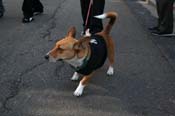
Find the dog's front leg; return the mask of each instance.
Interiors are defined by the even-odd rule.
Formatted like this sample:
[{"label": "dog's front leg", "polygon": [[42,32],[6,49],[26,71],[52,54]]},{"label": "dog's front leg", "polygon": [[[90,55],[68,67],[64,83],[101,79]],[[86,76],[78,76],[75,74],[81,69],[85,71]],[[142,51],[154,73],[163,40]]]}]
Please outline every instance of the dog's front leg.
[{"label": "dog's front leg", "polygon": [[77,81],[79,78],[79,74],[76,72],[75,71],[71,79],[73,81]]},{"label": "dog's front leg", "polygon": [[84,76],[81,81],[80,81],[78,86],[74,92],[74,95],[77,96],[77,97],[82,95],[83,93],[84,88],[88,83],[91,77],[92,77],[92,72],[91,74]]}]

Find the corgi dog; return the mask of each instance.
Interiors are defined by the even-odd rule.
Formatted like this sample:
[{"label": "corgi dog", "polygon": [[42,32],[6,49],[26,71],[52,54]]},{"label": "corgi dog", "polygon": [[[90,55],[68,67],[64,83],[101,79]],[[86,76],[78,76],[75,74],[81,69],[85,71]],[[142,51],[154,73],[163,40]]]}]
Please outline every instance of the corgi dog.
[{"label": "corgi dog", "polygon": [[71,79],[72,80],[78,80],[80,76],[80,74],[84,76],[83,77],[80,81],[78,86],[74,92],[75,97],[76,96],[81,96],[83,93],[84,89],[87,85],[93,74],[98,68],[102,67],[105,62],[106,58],[108,58],[109,62],[109,67],[107,71],[107,75],[113,75],[114,73],[114,66],[113,68],[114,62],[115,57],[114,59],[115,54],[114,43],[112,37],[110,36],[110,32],[118,16],[119,15],[115,12],[109,12],[101,15],[95,16],[96,18],[101,19],[109,18],[108,22],[102,31],[92,35],[90,35],[87,29],[86,35],[78,39],[75,38],[76,34],[76,30],[75,27],[71,27],[68,31],[67,35],[63,38],[56,42],[56,45],[45,55],[45,59],[46,59],[51,62],[62,61],[63,61],[71,65],[75,70],[75,71]]}]

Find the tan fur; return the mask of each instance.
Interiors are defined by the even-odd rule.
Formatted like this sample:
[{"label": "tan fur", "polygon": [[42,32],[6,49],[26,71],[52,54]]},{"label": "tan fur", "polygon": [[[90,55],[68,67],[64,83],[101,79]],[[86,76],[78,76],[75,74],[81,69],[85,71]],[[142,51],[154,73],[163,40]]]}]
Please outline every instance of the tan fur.
[{"label": "tan fur", "polygon": [[[49,60],[54,62],[58,60],[63,60],[75,66],[77,66],[82,65],[80,61],[84,59],[83,58],[91,55],[91,53],[89,45],[90,37],[84,37],[80,39],[79,40],[75,39],[76,31],[75,27],[71,27],[73,28],[70,28],[66,36],[57,42],[55,46],[47,55],[49,58]],[[105,39],[107,46],[108,52],[109,66],[111,66],[112,67],[114,63],[114,55],[115,57],[114,50],[114,43],[111,36],[109,34],[112,27],[114,23],[117,16],[118,15],[114,12],[108,12],[106,18],[109,18],[110,20],[106,26],[105,26],[104,30],[96,34],[103,36],[104,40]],[[92,76],[92,74],[88,75],[85,75],[80,82],[83,86],[87,85]],[[76,96],[79,96],[79,94],[76,94]]]}]

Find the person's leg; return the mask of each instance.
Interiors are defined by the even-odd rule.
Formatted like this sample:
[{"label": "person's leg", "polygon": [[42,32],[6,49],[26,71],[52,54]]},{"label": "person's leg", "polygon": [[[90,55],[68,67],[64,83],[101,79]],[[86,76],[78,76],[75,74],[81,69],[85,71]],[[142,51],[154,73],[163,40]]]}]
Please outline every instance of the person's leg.
[{"label": "person's leg", "polygon": [[33,12],[38,12],[42,13],[44,8],[41,2],[39,1],[41,0],[33,0],[33,7],[32,5],[33,9]]},{"label": "person's leg", "polygon": [[24,17],[32,17],[33,16],[32,5],[32,0],[24,0],[23,2],[22,9]]},{"label": "person's leg", "polygon": [[[88,19],[88,23],[86,24],[86,18],[87,18],[88,9],[89,9],[89,3],[90,3],[90,0],[80,0],[80,6],[81,6],[81,14],[82,14],[82,19],[83,19],[83,28],[84,30],[83,30],[85,34],[85,31],[87,28],[90,28],[89,24],[90,25],[90,18]],[[89,16],[89,17],[91,17]],[[85,27],[86,26],[86,27]]]},{"label": "person's leg", "polygon": [[159,0],[158,3],[158,12],[159,18],[158,23],[159,21],[159,26],[157,30],[152,31],[152,34],[156,35],[160,35],[165,36],[171,34],[173,31],[173,4],[174,0]]},{"label": "person's leg", "polygon": [[164,0],[156,0],[156,9],[158,17],[157,20],[157,24],[154,26],[149,28],[149,30],[154,31],[155,31],[159,30],[160,24],[163,18],[164,10],[163,11],[164,4]]},{"label": "person's leg", "polygon": [[167,33],[172,33],[173,31],[173,0],[165,0],[163,0],[167,2],[164,2],[164,4],[163,11],[164,9],[163,13],[165,13],[161,15],[163,15],[162,19],[160,23],[160,29],[159,27],[160,31]]},{"label": "person's leg", "polygon": [[[162,0],[156,0],[156,6],[158,18],[158,24],[157,25],[159,28],[160,24],[160,23],[162,19],[163,15],[162,16],[163,12],[163,8],[164,2],[163,4]],[[165,0],[163,0],[163,1],[164,1]]]},{"label": "person's leg", "polygon": [[23,16],[24,14],[23,22],[25,23],[30,22],[34,19],[32,17],[33,15],[32,4],[32,0],[24,0],[22,6]]},{"label": "person's leg", "polygon": [[103,29],[103,25],[102,20],[95,18],[93,17],[97,15],[103,14],[105,5],[105,0],[93,0],[92,12],[91,17],[92,15],[90,22],[90,32],[93,34],[99,32]]},{"label": "person's leg", "polygon": [[4,1],[0,0],[0,17],[2,17],[4,13],[4,9],[3,2]]}]

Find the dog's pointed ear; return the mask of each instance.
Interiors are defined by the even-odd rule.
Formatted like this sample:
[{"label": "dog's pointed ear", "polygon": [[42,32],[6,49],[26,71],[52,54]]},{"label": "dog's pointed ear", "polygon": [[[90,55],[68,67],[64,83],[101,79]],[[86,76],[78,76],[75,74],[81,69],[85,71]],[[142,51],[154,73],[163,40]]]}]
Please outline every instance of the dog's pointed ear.
[{"label": "dog's pointed ear", "polygon": [[70,27],[67,34],[68,37],[74,37],[75,39],[76,33],[76,28],[73,26],[74,27]]}]

